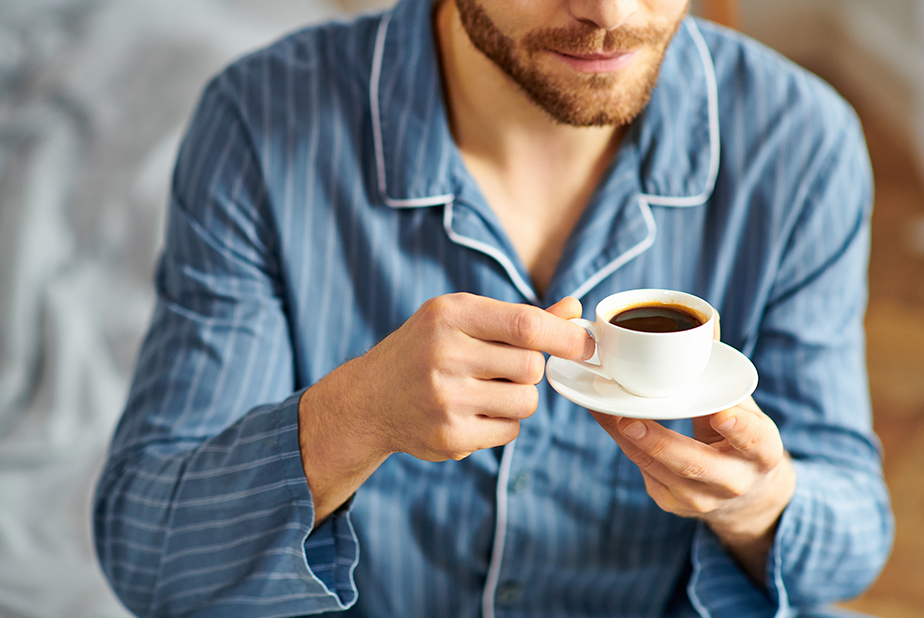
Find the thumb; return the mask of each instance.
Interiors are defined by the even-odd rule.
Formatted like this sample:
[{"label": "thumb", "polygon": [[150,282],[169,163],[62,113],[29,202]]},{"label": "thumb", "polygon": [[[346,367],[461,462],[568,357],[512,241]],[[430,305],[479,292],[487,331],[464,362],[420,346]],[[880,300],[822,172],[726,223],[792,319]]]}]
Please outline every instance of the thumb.
[{"label": "thumb", "polygon": [[566,297],[549,307],[546,311],[557,317],[564,319],[580,318],[583,312],[581,303],[578,299],[571,297]]},{"label": "thumb", "polygon": [[[568,320],[582,317],[582,305],[578,299],[571,297],[565,297],[547,309],[547,312],[559,318]],[[593,356],[596,345],[593,338],[585,332],[585,343],[584,352],[582,358],[587,361]],[[574,328],[578,328],[576,324]]]}]

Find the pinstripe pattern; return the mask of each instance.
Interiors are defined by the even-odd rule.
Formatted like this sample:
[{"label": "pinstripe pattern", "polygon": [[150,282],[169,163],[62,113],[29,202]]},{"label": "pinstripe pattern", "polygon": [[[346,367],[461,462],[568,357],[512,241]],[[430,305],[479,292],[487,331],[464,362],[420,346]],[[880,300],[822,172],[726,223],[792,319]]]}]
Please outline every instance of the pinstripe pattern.
[{"label": "pinstripe pattern", "polygon": [[[877,574],[891,543],[891,521],[866,389],[863,334],[871,179],[859,126],[851,111],[822,83],[748,41],[688,19],[667,54],[658,87],[570,238],[545,298],[535,295],[526,271],[464,166],[448,132],[425,0],[406,0],[390,13],[302,31],[233,65],[208,85],[178,157],[164,252],[155,278],[160,299],[138,360],[136,378],[96,495],[95,530],[101,564],[124,602],[142,616],[289,616],[340,611],[355,616],[479,617],[489,568],[492,576],[484,609],[497,616],[764,617],[854,594]],[[540,404],[506,459],[499,489],[500,451],[479,452],[460,462],[430,463],[395,454],[359,490],[349,505],[317,529],[298,451],[296,409],[301,391],[394,330],[428,298],[455,290],[544,305],[570,293],[580,296],[588,313],[607,294],[635,287],[669,287],[700,294],[721,310],[724,339],[751,357],[762,375],[756,399],[777,422],[799,472],[797,493],[780,524],[764,590],[749,582],[705,527],[661,512],[647,496],[640,474],[588,414],[540,384]],[[668,424],[689,433],[689,421]]]}]

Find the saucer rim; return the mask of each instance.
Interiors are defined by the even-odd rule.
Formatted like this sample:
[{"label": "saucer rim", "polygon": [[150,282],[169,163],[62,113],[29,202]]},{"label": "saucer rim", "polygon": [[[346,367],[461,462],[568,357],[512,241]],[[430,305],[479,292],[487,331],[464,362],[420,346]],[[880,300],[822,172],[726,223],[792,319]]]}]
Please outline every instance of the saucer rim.
[{"label": "saucer rim", "polygon": [[565,382],[549,374],[553,372],[560,372],[558,365],[574,367],[583,374],[589,374],[593,379],[606,380],[576,363],[566,359],[550,356],[546,365],[546,378],[554,390],[570,401],[585,408],[609,415],[650,420],[677,420],[693,418],[718,412],[735,406],[752,394],[756,389],[759,379],[756,368],[748,357],[735,348],[720,341],[713,341],[713,352],[721,348],[737,366],[738,370],[749,373],[748,387],[737,390],[735,396],[722,401],[721,405],[705,405],[700,409],[690,409],[685,405],[678,411],[676,405],[683,401],[685,394],[689,397],[689,393],[694,386],[688,387],[675,395],[655,400],[631,394],[612,380],[608,381],[621,390],[620,401],[655,401],[662,402],[674,412],[668,413],[655,411],[621,410],[599,409],[582,401],[577,401],[568,393],[562,392],[559,387],[576,392],[576,398],[593,401],[593,397],[572,388]]}]

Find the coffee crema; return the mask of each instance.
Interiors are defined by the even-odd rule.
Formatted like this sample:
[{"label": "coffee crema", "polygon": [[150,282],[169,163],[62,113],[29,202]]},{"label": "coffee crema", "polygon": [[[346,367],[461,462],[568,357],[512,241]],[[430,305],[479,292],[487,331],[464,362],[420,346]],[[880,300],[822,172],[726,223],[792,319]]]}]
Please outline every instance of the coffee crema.
[{"label": "coffee crema", "polygon": [[693,329],[709,321],[688,308],[676,304],[662,303],[648,303],[621,309],[608,319],[611,324],[634,331],[658,333],[676,332]]}]

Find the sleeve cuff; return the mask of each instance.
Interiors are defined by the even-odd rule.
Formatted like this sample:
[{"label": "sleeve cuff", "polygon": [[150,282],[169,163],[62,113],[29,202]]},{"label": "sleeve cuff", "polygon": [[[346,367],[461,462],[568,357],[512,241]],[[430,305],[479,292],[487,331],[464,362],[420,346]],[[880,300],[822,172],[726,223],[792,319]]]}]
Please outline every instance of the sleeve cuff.
[{"label": "sleeve cuff", "polygon": [[688,593],[691,603],[702,618],[784,618],[791,615],[786,591],[783,585],[779,555],[779,533],[775,539],[773,548],[767,562],[765,590],[760,588],[739,566],[723,546],[718,538],[705,523],[699,522],[694,535],[691,555],[692,573],[688,586]]},{"label": "sleeve cuff", "polygon": [[298,508],[302,545],[301,560],[297,560],[294,567],[311,585],[315,593],[326,594],[339,610],[349,609],[356,601],[359,595],[352,575],[359,561],[359,543],[351,519],[352,498],[315,529],[313,501],[301,463],[297,421],[293,424],[290,419],[297,419],[299,402],[305,390],[301,390],[287,400],[282,406],[278,416],[287,427],[281,428],[280,447],[284,453],[294,453],[299,456],[284,458],[286,468],[282,471],[287,481],[287,486]]},{"label": "sleeve cuff", "polygon": [[798,480],[795,493],[783,514],[777,530],[774,549],[776,559],[774,575],[782,591],[784,581],[787,595],[783,600],[796,607],[820,606],[852,598],[862,593],[879,575],[890,553],[894,528],[894,519],[888,505],[888,495],[875,474],[851,473],[845,469],[835,474],[823,463],[794,460]]}]

